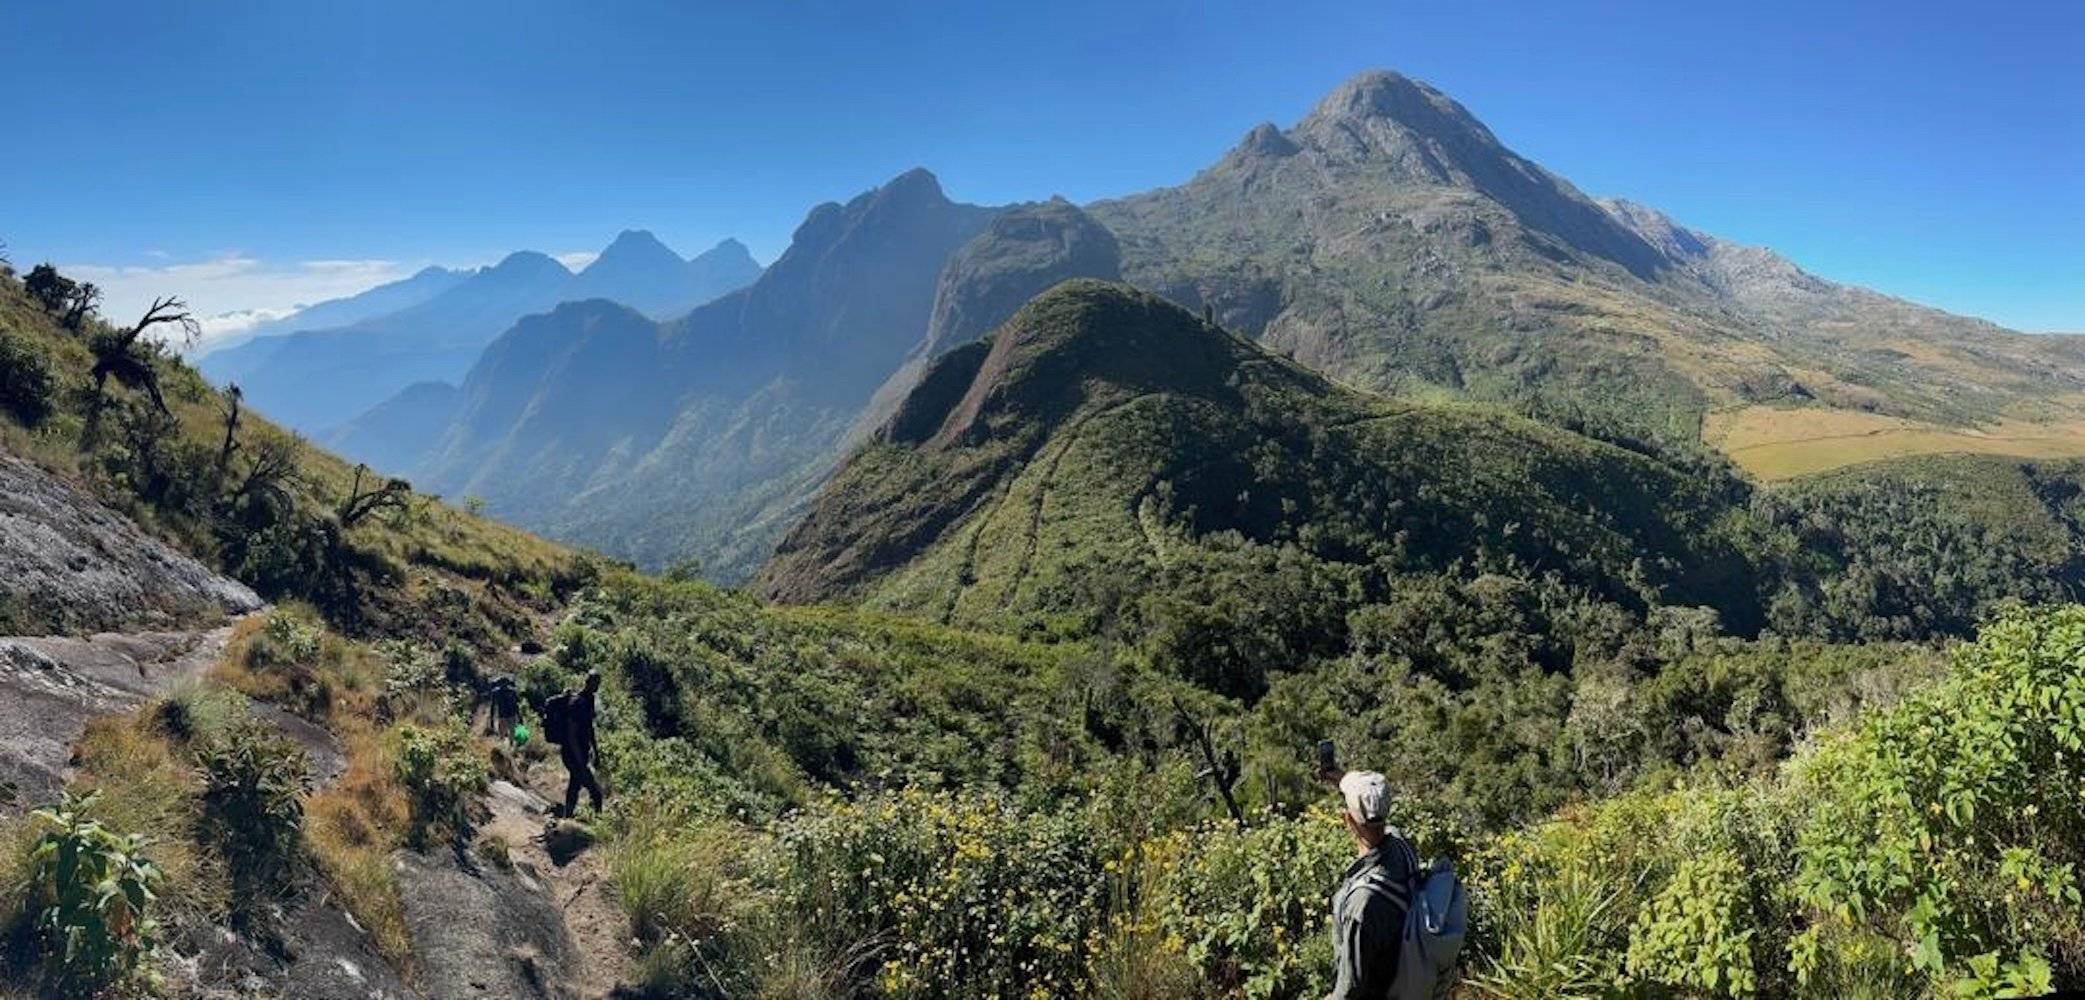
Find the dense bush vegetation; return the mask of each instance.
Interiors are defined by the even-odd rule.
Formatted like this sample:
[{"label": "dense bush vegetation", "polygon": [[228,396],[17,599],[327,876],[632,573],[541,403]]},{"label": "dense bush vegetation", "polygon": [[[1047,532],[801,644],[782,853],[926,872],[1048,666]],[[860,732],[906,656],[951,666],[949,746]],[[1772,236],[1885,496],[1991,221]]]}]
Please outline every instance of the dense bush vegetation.
[{"label": "dense bush vegetation", "polygon": [[0,410],[4,410],[24,426],[33,428],[41,424],[56,407],[56,389],[49,359],[27,339],[0,328]]},{"label": "dense bush vegetation", "polygon": [[[1413,782],[1396,818],[1426,850],[1456,856],[1475,890],[1478,916],[1468,987],[1480,996],[2017,995],[2085,982],[2085,914],[2076,877],[2085,830],[2078,789],[2085,786],[2085,608],[2004,613],[1941,676],[1892,701],[1874,690],[1874,658],[1778,674],[1772,664],[1800,652],[1712,649],[1666,675],[1676,690],[1752,703],[1785,698],[1792,716],[1868,691],[1879,703],[1800,742],[1784,764],[1767,748],[1741,762],[1707,755],[1678,782],[1652,782],[1521,825],[1482,822],[1483,810],[1437,807],[1425,782]],[[1018,781],[1012,788],[895,789],[838,801],[821,797],[776,818],[719,815],[707,789],[652,790],[617,804],[616,878],[647,936],[684,976],[702,968],[749,993],[814,973],[883,996],[994,996],[1026,982],[1053,994],[1310,997],[1329,986],[1324,897],[1352,849],[1325,808],[1258,810],[1245,828],[1211,817],[1181,756],[1162,752],[1142,763],[1119,757],[1074,792]],[[642,730],[635,702],[617,699],[618,726]],[[619,744],[622,756],[659,752],[642,736]]]},{"label": "dense bush vegetation", "polygon": [[477,805],[476,798],[490,780],[485,756],[460,726],[450,725],[428,728],[409,725],[398,729],[397,777],[407,794],[411,812],[410,842],[419,847],[469,838]]}]

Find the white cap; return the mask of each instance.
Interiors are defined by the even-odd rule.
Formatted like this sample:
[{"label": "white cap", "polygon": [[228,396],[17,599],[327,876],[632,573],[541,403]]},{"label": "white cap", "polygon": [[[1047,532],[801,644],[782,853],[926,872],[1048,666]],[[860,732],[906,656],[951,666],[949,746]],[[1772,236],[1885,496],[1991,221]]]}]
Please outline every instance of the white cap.
[{"label": "white cap", "polygon": [[1370,825],[1386,823],[1390,794],[1387,780],[1381,773],[1370,771],[1349,771],[1340,779],[1339,786],[1347,812],[1358,822]]}]

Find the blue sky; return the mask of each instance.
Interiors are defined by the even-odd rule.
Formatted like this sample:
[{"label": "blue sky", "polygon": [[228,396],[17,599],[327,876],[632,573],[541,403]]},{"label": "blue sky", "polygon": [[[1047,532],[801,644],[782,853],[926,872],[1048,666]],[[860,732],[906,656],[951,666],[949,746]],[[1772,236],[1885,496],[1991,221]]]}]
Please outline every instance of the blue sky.
[{"label": "blue sky", "polygon": [[1260,120],[1291,124],[1326,90],[1363,68],[1393,67],[1449,91],[1512,146],[1593,193],[1629,196],[1723,237],[1770,246],[1815,272],[2031,330],[2085,330],[2085,4],[1568,2],[1178,3],[532,3],[32,3],[0,2],[0,86],[12,97],[0,167],[0,230],[18,264],[51,258],[110,284],[112,312],[155,290],[185,291],[203,312],[280,308],[361,287],[427,263],[481,264],[519,247],[562,253],[596,250],[624,227],[648,227],[686,254],[734,234],[771,260],[811,204],[850,196],[916,164],[935,170],[953,197],[989,204],[1061,194],[1082,201],[1184,181]]}]

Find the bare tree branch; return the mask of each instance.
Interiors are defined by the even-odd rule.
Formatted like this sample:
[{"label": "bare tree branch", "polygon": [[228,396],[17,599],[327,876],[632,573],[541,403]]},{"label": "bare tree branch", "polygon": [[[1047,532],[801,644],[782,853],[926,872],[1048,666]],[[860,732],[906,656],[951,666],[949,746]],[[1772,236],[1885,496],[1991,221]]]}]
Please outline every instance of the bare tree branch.
[{"label": "bare tree branch", "polygon": [[369,468],[364,464],[357,464],[349,496],[338,509],[339,522],[344,529],[350,527],[380,509],[406,509],[412,496],[409,482],[389,477],[365,493],[362,489],[362,482]]}]

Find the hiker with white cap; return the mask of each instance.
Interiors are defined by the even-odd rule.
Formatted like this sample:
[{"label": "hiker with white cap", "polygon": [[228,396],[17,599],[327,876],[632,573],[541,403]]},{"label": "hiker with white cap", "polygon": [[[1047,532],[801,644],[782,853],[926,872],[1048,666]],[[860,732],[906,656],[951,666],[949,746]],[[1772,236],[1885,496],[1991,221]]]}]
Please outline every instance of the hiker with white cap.
[{"label": "hiker with white cap", "polygon": [[[1444,858],[1423,867],[1409,841],[1389,823],[1390,788],[1383,774],[1370,771],[1348,771],[1338,775],[1342,821],[1355,844],[1357,858],[1347,868],[1331,902],[1336,982],[1327,1000],[1414,1000],[1445,995],[1454,978],[1455,959],[1463,937],[1466,906],[1460,885]],[[1339,772],[1327,766],[1328,778]]]}]

